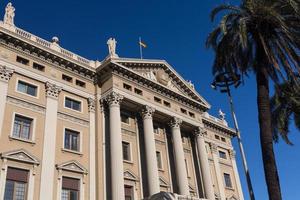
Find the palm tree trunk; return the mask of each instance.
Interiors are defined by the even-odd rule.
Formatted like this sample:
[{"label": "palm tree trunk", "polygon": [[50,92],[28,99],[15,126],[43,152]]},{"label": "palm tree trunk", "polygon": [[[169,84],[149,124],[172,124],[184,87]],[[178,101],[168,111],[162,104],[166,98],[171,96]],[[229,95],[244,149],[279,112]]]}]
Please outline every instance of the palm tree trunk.
[{"label": "palm tree trunk", "polygon": [[271,126],[271,116],[269,94],[269,88],[268,75],[265,67],[259,66],[257,69],[256,77],[257,85],[257,96],[258,112],[260,131],[260,137],[262,152],[263,163],[264,165],[265,178],[267,185],[269,197],[270,200],[282,200],[279,179],[277,169],[273,147],[273,142]]}]

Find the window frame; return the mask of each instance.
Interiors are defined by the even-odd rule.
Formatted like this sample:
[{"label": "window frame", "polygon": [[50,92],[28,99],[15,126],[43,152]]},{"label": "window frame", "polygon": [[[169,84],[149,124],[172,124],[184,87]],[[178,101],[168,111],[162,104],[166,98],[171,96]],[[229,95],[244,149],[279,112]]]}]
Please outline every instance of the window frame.
[{"label": "window frame", "polygon": [[157,154],[158,152],[160,156],[158,157],[160,157],[160,161],[161,167],[159,167],[158,162],[157,160],[157,166],[158,170],[163,171],[164,169],[164,165],[162,155],[162,151],[158,150],[156,150],[156,160],[157,158]]},{"label": "window frame", "polygon": [[[16,92],[26,96],[34,98],[39,99],[39,94],[40,88],[39,88],[40,86],[39,85],[34,83],[30,81],[28,81],[18,77],[16,80],[16,84],[15,89]],[[34,95],[27,94],[29,93],[23,92],[18,90],[19,82],[22,82],[29,85],[36,87],[36,93],[35,97]]]},{"label": "window frame", "polygon": [[[218,151],[219,158],[224,159],[222,160],[227,160],[227,155],[225,151],[219,150]],[[221,157],[221,155],[222,155],[222,156]],[[223,155],[224,155],[224,156],[223,157]]]},{"label": "window frame", "polygon": [[32,64],[32,68],[36,70],[41,72],[45,72],[45,68],[47,68],[45,66],[36,62],[33,62]]},{"label": "window frame", "polygon": [[[82,152],[82,139],[83,141],[82,136],[83,138],[82,134],[83,135],[81,130],[76,130],[73,128],[64,126],[63,129],[63,135],[62,150],[68,152],[78,154],[80,154],[81,156]],[[65,142],[66,136],[65,138],[66,132],[66,130],[68,130],[76,132],[79,134],[79,140],[78,144],[79,142],[78,146],[79,150],[78,151],[70,149],[65,148]]]},{"label": "window frame", "polygon": [[74,179],[77,179],[79,181],[79,185],[80,187],[78,193],[78,200],[82,200],[83,198],[83,178],[80,176],[78,176],[66,174],[63,173],[60,177],[60,184],[58,184],[59,189],[58,190],[59,195],[59,199],[63,199],[60,197],[62,197],[63,187],[63,177]]},{"label": "window frame", "polygon": [[[36,117],[33,117],[26,114],[27,115],[22,114],[18,112],[13,112],[12,116],[11,125],[11,129],[9,137],[11,139],[22,141],[24,142],[35,143],[35,138],[36,122]],[[18,115],[22,117],[32,119],[32,121],[30,129],[30,135],[29,139],[18,137],[17,137],[13,135],[14,129],[15,119],[16,115]]]},{"label": "window frame", "polygon": [[136,199],[135,194],[135,189],[136,191],[135,186],[135,185],[130,184],[126,183],[124,183],[124,200],[125,198],[125,187],[127,186],[132,188],[132,194],[133,200],[135,200]]},{"label": "window frame", "polygon": [[[26,66],[30,66],[30,60],[21,56],[17,55],[16,58],[15,62],[16,60],[16,62]],[[18,61],[18,59],[20,59],[24,61],[26,60],[26,64]]]},{"label": "window frame", "polygon": [[[225,188],[228,188],[233,189],[233,184],[231,176],[231,174],[229,173],[224,172],[223,175],[224,184]],[[228,175],[228,176],[230,182],[230,186],[227,185],[226,178],[224,178]]]},{"label": "window frame", "polygon": [[[132,143],[126,140],[122,140],[122,156],[123,162],[132,163],[133,163],[132,150]],[[124,158],[123,143],[124,143],[128,144],[129,148],[129,153],[128,151],[129,155],[128,153],[129,157],[129,160],[125,160]]]},{"label": "window frame", "polygon": [[[129,126],[130,126],[131,122],[130,114],[129,114],[125,112],[120,111],[122,112],[120,112],[120,117],[121,123],[126,125]],[[123,122],[122,120],[122,116],[124,116],[128,117],[128,124],[127,122]]]},{"label": "window frame", "polygon": [[[83,113],[83,101],[79,99],[66,95],[64,95],[64,100],[63,104],[65,105],[63,105],[65,109],[71,110],[75,112],[82,113]],[[72,108],[66,107],[66,100],[67,98],[72,99],[70,100],[76,101],[80,103],[80,110],[77,110]]]}]

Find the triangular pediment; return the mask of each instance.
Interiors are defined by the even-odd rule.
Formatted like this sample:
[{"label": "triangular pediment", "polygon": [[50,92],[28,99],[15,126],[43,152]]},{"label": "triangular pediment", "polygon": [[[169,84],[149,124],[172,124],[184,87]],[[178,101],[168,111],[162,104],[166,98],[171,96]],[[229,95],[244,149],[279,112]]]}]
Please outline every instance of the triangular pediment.
[{"label": "triangular pediment", "polygon": [[234,194],[232,195],[226,199],[230,200],[238,200],[238,199]]},{"label": "triangular pediment", "polygon": [[126,179],[136,181],[138,180],[137,176],[132,172],[128,170],[127,170],[125,171],[124,172],[124,179]]},{"label": "triangular pediment", "polygon": [[169,186],[168,182],[161,177],[159,177],[159,182],[160,186],[167,187]]},{"label": "triangular pediment", "polygon": [[74,160],[70,161],[69,161],[56,166],[58,170],[59,169],[75,172],[78,173],[86,174],[88,173],[87,169],[84,168],[81,164]]},{"label": "triangular pediment", "polygon": [[198,102],[202,104],[206,107],[211,108],[209,104],[195,89],[193,84],[189,81],[183,79],[166,61],[162,60],[155,60],[135,59],[119,58],[112,61],[112,62],[129,69],[142,76],[146,79],[150,80],[179,94],[185,96]]},{"label": "triangular pediment", "polygon": [[5,158],[10,160],[21,161],[19,162],[24,162],[32,164],[39,164],[39,160],[34,156],[30,154],[30,153],[23,149],[18,149],[20,150],[17,150],[1,153],[1,158]]}]

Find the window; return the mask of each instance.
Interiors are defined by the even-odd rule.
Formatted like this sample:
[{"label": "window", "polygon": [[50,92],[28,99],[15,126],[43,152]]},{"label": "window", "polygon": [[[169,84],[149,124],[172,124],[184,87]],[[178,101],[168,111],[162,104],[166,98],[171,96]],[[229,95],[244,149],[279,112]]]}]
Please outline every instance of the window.
[{"label": "window", "polygon": [[189,177],[188,163],[187,159],[185,159],[185,164],[187,176]]},{"label": "window", "polygon": [[154,101],[161,104],[162,102],[162,100],[160,98],[156,97],[154,97]]},{"label": "window", "polygon": [[65,107],[78,111],[81,111],[81,102],[67,97],[65,99]]},{"label": "window", "polygon": [[217,135],[215,135],[215,139],[220,140],[220,137]]},{"label": "window", "polygon": [[5,188],[4,200],[23,200],[27,199],[27,194],[26,196],[27,191],[28,179],[28,172],[29,171],[20,169],[12,168],[8,167],[7,171],[7,175],[6,179]]},{"label": "window", "polygon": [[65,129],[64,145],[64,149],[66,149],[74,151],[79,151],[80,141],[80,133],[76,131],[68,129]]},{"label": "window", "polygon": [[16,61],[20,63],[25,65],[29,65],[29,60],[21,57],[19,56],[17,56]]},{"label": "window", "polygon": [[130,150],[130,143],[126,142],[122,142],[123,157],[123,160],[130,161],[131,161]]},{"label": "window", "polygon": [[162,162],[161,153],[162,152],[156,151],[157,165],[158,169],[162,169]]},{"label": "window", "polygon": [[34,62],[33,63],[33,69],[40,70],[38,71],[43,71],[44,73],[45,69],[45,66],[38,64]]},{"label": "window", "polygon": [[232,188],[232,184],[230,174],[224,173],[224,175],[225,187]]},{"label": "window", "polygon": [[121,122],[128,124],[130,123],[129,118],[129,116],[125,114],[121,113]]},{"label": "window", "polygon": [[37,86],[35,86],[31,84],[27,83],[23,81],[18,81],[17,90],[20,92],[33,96],[37,96]]},{"label": "window", "polygon": [[13,130],[12,136],[18,138],[29,140],[31,137],[31,133],[32,129],[33,119],[29,118],[19,115],[15,115]]},{"label": "window", "polygon": [[160,130],[159,132],[159,127],[156,125],[154,125],[153,128],[155,134],[159,134]]},{"label": "window", "polygon": [[124,185],[126,186],[124,186],[125,196],[125,200],[134,200],[133,186]]},{"label": "window", "polygon": [[80,180],[78,179],[66,177],[63,177],[62,180],[62,188],[61,199],[64,200],[79,200],[80,182]]},{"label": "window", "polygon": [[132,91],[132,86],[131,86],[127,84],[123,83],[123,88],[127,90]]},{"label": "window", "polygon": [[187,110],[186,110],[182,108],[181,109],[181,113],[186,114],[187,114]]},{"label": "window", "polygon": [[224,159],[228,158],[226,157],[226,153],[222,151],[219,151],[219,157],[223,159]]},{"label": "window", "polygon": [[189,112],[189,116],[193,118],[195,118],[195,114],[191,112]]},{"label": "window", "polygon": [[164,106],[169,107],[171,107],[171,104],[169,102],[165,101],[164,102]]},{"label": "window", "polygon": [[86,87],[86,83],[82,81],[78,80],[76,80],[76,85],[84,88]]},{"label": "window", "polygon": [[134,91],[135,93],[139,95],[143,95],[143,91],[139,89],[135,88]]},{"label": "window", "polygon": [[72,80],[73,78],[67,75],[63,74],[62,75],[62,80],[69,82],[73,83],[72,82]]},{"label": "window", "polygon": [[221,141],[224,142],[226,142],[226,139],[223,137],[221,137]]}]

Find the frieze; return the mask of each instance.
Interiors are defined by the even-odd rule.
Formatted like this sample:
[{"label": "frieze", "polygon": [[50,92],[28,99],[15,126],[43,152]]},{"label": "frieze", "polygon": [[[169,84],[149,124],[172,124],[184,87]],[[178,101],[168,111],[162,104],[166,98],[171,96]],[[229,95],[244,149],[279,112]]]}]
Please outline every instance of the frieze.
[{"label": "frieze", "polygon": [[34,111],[44,114],[46,110],[44,106],[38,105],[21,99],[10,96],[7,96],[7,102],[16,106],[17,106]]},{"label": "frieze", "polygon": [[60,112],[58,112],[58,118],[72,122],[83,126],[89,126],[89,120],[83,119],[73,116],[71,116],[71,115]]}]

